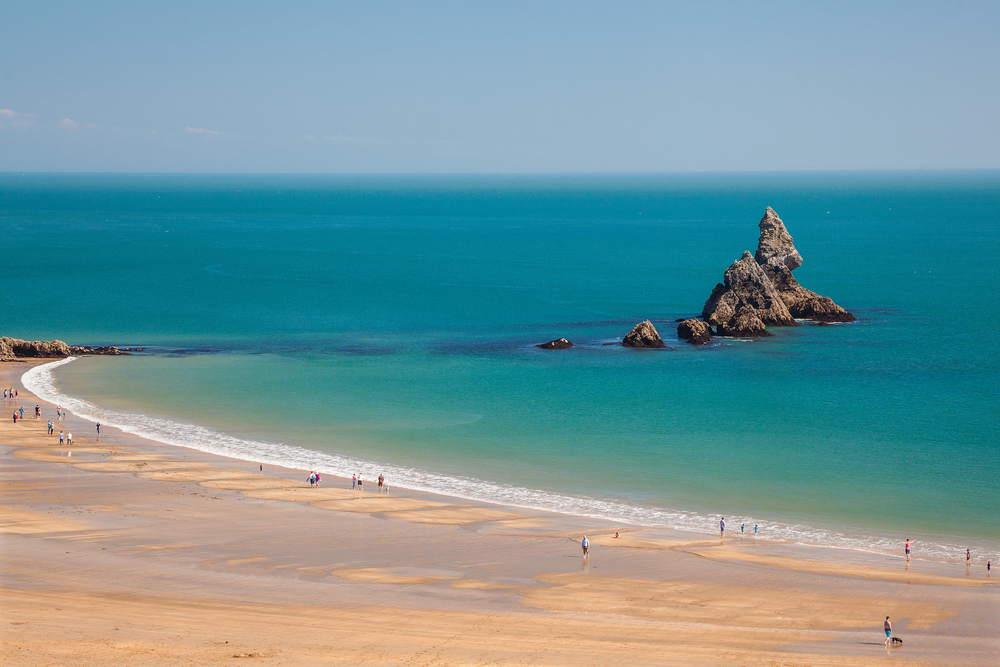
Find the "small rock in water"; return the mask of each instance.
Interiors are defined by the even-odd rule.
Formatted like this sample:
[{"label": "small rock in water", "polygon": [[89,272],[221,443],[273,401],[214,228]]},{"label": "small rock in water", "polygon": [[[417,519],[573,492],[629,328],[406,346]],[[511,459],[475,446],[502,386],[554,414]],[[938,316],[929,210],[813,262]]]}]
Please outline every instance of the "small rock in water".
[{"label": "small rock in water", "polygon": [[637,348],[665,348],[666,346],[655,328],[649,320],[638,323],[626,337],[622,341],[622,346]]},{"label": "small rock in water", "polygon": [[541,344],[537,344],[536,347],[543,349],[566,349],[572,347],[574,344],[565,338],[560,338],[558,339]]},{"label": "small rock in water", "polygon": [[708,324],[693,318],[686,320],[682,320],[677,329],[677,336],[693,345],[701,345],[710,341],[712,337],[712,331]]}]

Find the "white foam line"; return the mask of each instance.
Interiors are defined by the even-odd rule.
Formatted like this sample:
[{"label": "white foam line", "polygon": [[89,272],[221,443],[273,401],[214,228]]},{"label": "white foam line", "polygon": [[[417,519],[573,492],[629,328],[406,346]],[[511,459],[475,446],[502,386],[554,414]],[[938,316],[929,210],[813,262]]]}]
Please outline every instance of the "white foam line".
[{"label": "white foam line", "polygon": [[[719,518],[688,512],[664,509],[621,501],[557,493],[459,476],[450,476],[403,466],[384,464],[310,450],[299,446],[243,439],[195,425],[133,413],[102,408],[82,399],[62,394],[56,383],[52,370],[76,360],[69,358],[31,368],[21,378],[24,387],[46,402],[62,406],[78,416],[151,440],[242,460],[296,469],[311,470],[346,478],[356,473],[371,480],[382,472],[394,487],[444,495],[462,499],[613,521],[628,525],[667,528],[700,533],[716,533]],[[899,540],[847,534],[796,524],[757,521],[748,516],[729,516],[726,521],[730,534],[738,533],[738,526],[759,524],[767,541],[791,542],[804,545],[843,548],[873,553],[896,554],[900,549]],[[964,547],[920,541],[921,559],[964,563]]]}]

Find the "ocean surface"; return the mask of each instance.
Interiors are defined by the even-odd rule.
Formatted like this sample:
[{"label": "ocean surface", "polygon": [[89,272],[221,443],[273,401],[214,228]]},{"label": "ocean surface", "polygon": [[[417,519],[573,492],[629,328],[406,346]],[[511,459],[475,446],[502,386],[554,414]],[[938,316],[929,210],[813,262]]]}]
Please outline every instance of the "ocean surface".
[{"label": "ocean surface", "polygon": [[[5,292],[0,335],[148,348],[145,353],[115,358],[90,357],[46,366],[24,380],[33,390],[85,416],[155,439],[250,460],[371,478],[384,471],[391,485],[650,525],[713,531],[723,515],[731,529],[759,524],[764,538],[900,553],[902,539],[914,538],[916,557],[958,561],[971,546],[977,563],[1000,553],[1000,174],[993,172],[560,176],[228,176],[0,174],[0,242]],[[674,319],[697,315],[713,287],[743,250],[756,250],[759,220],[769,204],[780,214],[805,261],[795,278],[856,314],[854,324],[773,328],[774,338],[754,340],[718,339],[701,348],[676,340]],[[611,345],[644,319],[651,319],[672,350],[633,350]],[[575,342],[571,350],[546,352],[533,346],[561,336]]]}]

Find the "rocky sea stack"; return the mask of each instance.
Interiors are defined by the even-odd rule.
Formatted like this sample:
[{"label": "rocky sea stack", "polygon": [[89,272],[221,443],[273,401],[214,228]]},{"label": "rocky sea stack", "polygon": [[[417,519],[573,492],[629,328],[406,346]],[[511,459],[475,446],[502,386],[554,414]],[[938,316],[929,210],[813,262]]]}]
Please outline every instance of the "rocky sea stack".
[{"label": "rocky sea stack", "polygon": [[678,324],[677,331],[678,337],[693,345],[701,345],[709,342],[712,337],[712,332],[710,326],[704,322],[693,318],[691,319],[683,320]]},{"label": "rocky sea stack", "polygon": [[792,271],[800,266],[803,261],[783,223],[773,209],[768,207],[759,225],[761,231],[756,256],[751,256],[748,250],[726,270],[723,283],[714,288],[703,309],[702,315],[707,323],[716,326],[719,336],[760,337],[769,336],[766,326],[796,326],[795,319],[810,319],[820,322],[851,322],[854,317],[827,297],[823,297],[800,286],[792,275]]},{"label": "rocky sea stack", "polygon": [[824,322],[847,322],[854,321],[855,317],[836,304],[830,298],[821,296],[799,285],[791,273],[803,263],[802,257],[794,247],[793,240],[779,217],[772,208],[768,207],[759,225],[761,231],[755,259],[771,280],[793,317]]},{"label": "rocky sea stack", "polygon": [[768,336],[765,325],[796,326],[795,321],[771,281],[749,252],[745,251],[742,257],[731,265],[724,274],[724,282],[714,288],[702,311],[705,322],[716,326],[719,336],[760,337]]},{"label": "rocky sea stack", "polygon": [[112,346],[93,347],[85,346],[71,346],[59,340],[47,341],[28,341],[6,337],[0,337],[0,361],[11,361],[21,358],[64,358],[74,355],[127,355],[131,351],[139,351],[143,348],[130,348],[122,349]]},{"label": "rocky sea stack", "polygon": [[536,347],[543,349],[556,350],[565,349],[573,347],[573,343],[565,338],[561,338],[541,344],[537,344]]},{"label": "rocky sea stack", "polygon": [[649,320],[638,323],[626,337],[622,341],[622,346],[637,348],[665,348],[666,346],[655,328]]}]

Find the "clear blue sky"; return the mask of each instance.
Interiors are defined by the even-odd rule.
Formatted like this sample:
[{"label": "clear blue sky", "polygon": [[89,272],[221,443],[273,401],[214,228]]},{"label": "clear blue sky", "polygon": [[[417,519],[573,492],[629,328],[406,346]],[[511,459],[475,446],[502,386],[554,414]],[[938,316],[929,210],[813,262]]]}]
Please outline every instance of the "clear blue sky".
[{"label": "clear blue sky", "polygon": [[989,2],[444,2],[185,2],[34,2],[5,2],[0,15],[0,171],[351,172],[600,172],[959,168],[1000,168],[1000,1]]}]

